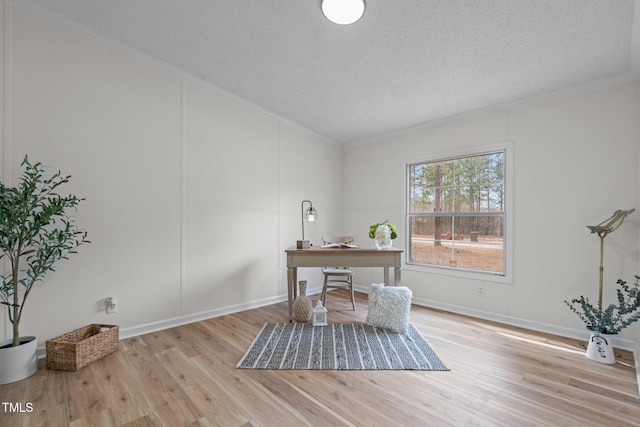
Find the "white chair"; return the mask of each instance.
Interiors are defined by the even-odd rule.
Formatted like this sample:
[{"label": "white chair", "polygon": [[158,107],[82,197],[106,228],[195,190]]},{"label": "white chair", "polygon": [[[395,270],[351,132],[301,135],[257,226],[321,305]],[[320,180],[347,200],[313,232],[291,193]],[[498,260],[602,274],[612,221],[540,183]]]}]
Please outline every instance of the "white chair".
[{"label": "white chair", "polygon": [[[355,311],[355,298],[353,284],[353,271],[351,268],[342,266],[343,267],[323,267],[324,282],[321,297],[322,303],[326,308],[326,300],[327,290],[330,288],[341,288],[348,289],[350,293],[353,311]],[[323,236],[323,241],[325,245],[333,243],[351,243],[355,240],[353,236]],[[349,250],[348,247],[342,250]]]}]

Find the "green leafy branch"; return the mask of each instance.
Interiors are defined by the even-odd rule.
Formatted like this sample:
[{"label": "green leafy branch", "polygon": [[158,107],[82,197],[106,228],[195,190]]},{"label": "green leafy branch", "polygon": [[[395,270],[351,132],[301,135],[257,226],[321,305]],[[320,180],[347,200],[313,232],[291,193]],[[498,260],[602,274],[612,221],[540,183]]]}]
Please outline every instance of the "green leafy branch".
[{"label": "green leafy branch", "polygon": [[617,304],[610,304],[606,309],[602,310],[590,303],[588,298],[582,296],[565,302],[573,312],[577,314],[581,320],[585,323],[588,329],[596,333],[617,334],[622,330],[640,319],[640,291],[639,284],[640,276],[635,275],[635,283],[631,286],[627,285],[627,282],[620,279],[616,283],[620,286],[617,290]]},{"label": "green leafy branch", "polygon": [[63,196],[57,193],[58,187],[69,182],[70,176],[63,176],[60,171],[45,179],[45,167],[40,163],[30,163],[26,155],[20,166],[25,167],[18,187],[8,187],[0,182],[0,259],[7,258],[11,267],[8,275],[0,275],[0,304],[8,305],[8,317],[13,326],[13,346],[19,345],[19,326],[26,300],[35,283],[42,280],[47,273],[55,270],[58,261],[68,258],[69,254],[76,253],[75,249],[82,244],[91,243],[87,239],[87,232],[77,227],[73,218],[66,214],[67,210],[76,208],[79,203],[84,200],[73,195]]}]

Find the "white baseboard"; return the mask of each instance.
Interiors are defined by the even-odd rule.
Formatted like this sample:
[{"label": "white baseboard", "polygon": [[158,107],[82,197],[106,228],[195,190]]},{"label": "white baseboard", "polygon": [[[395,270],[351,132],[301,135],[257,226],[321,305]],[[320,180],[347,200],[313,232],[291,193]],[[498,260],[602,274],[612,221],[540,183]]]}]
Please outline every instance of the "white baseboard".
[{"label": "white baseboard", "polygon": [[[288,300],[286,295],[285,295],[255,301],[248,303],[225,307],[186,315],[135,326],[120,329],[119,334],[120,340],[142,335],[188,324],[221,316],[235,313],[277,303]],[[46,342],[38,347],[38,358],[42,358],[46,357]]]},{"label": "white baseboard", "polygon": [[[536,331],[579,340],[588,340],[589,334],[588,330],[584,329],[576,329],[560,327],[554,325],[485,311],[423,298],[418,298],[414,296],[412,300],[413,304],[469,316],[481,319],[490,320],[512,326],[520,327]],[[615,342],[615,347],[624,350],[634,352],[636,343],[631,340],[616,337]],[[368,294],[369,286],[355,286],[355,290]],[[638,355],[635,359],[638,360]]]},{"label": "white baseboard", "polygon": [[[286,295],[280,295],[280,296],[268,298],[251,302],[215,309],[150,323],[126,328],[120,330],[120,339],[125,339],[179,326],[188,324],[221,316],[240,312],[269,305],[288,300]],[[322,292],[322,286],[318,286],[307,289],[307,295],[313,295]]]},{"label": "white baseboard", "polygon": [[[589,331],[585,329],[576,329],[560,327],[550,324],[498,314],[470,308],[464,307],[418,298],[414,298],[412,302],[418,305],[452,312],[482,319],[494,321],[512,326],[520,327],[532,330],[574,339],[587,341],[589,336]],[[633,341],[626,339],[615,337],[615,347],[623,350],[632,351],[635,345]]]},{"label": "white baseboard", "polygon": [[242,304],[215,309],[164,320],[122,329],[120,332],[120,339],[125,339],[192,323],[213,318],[248,310],[284,301],[288,298],[285,296],[280,296],[252,302],[250,303]]},{"label": "white baseboard", "polygon": [[[277,303],[288,300],[286,295],[279,296],[221,308],[212,310],[209,310],[154,322],[120,329],[119,336],[121,340],[188,324],[221,316],[231,314]],[[46,357],[46,342],[38,347],[38,358],[42,358]],[[319,294],[322,290],[322,286],[316,286],[307,290],[308,295]]]}]

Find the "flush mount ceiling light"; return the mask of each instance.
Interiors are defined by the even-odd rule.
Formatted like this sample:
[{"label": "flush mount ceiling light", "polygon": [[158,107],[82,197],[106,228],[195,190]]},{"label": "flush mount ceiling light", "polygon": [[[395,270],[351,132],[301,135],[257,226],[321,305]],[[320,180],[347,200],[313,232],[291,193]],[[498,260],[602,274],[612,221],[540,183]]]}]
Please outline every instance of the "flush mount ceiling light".
[{"label": "flush mount ceiling light", "polygon": [[363,16],[365,9],[365,0],[322,0],[322,9],[323,13],[328,20],[340,25],[348,25],[356,22]]}]

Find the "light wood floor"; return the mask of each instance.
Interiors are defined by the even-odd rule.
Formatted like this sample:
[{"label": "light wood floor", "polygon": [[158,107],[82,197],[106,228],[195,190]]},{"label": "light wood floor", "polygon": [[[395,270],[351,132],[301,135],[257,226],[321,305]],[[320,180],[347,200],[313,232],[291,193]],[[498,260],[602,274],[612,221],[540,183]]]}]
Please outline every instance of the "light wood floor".
[{"label": "light wood floor", "polygon": [[[0,386],[0,401],[34,405],[31,413],[6,413],[0,406],[0,426],[103,426],[116,425],[139,426],[367,426],[617,426],[640,425],[640,402],[631,353],[617,351],[617,365],[603,365],[584,358],[584,343],[422,307],[412,306],[412,321],[451,371],[445,372],[401,371],[305,371],[239,370],[235,366],[265,322],[285,322],[287,314],[286,302],[217,318],[121,341],[119,351],[77,372],[49,371],[41,359],[38,374],[20,382]],[[327,300],[330,322],[363,321],[366,316],[366,295],[358,294],[357,312],[352,312],[346,294],[331,292]]]}]

